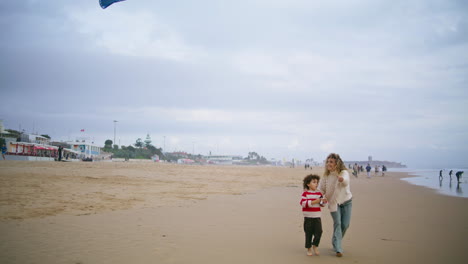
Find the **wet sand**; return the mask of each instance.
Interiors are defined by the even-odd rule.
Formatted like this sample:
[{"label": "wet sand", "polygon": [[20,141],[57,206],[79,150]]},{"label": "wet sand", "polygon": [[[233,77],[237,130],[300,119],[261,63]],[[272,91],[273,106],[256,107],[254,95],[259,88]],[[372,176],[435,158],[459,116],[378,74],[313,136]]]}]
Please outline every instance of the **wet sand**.
[{"label": "wet sand", "polygon": [[[441,195],[432,190],[399,180],[405,173],[388,172],[388,176],[366,179],[364,174],[352,179],[353,213],[350,228],[344,240],[344,258],[337,258],[331,250],[332,223],[328,209],[324,209],[322,218],[324,232],[320,246],[321,256],[309,257],[305,255],[301,208],[299,204],[302,178],[312,171],[299,168],[216,166],[191,166],[151,163],[97,163],[19,162],[1,161],[0,169],[0,263],[237,263],[339,263],[466,263],[468,259],[468,199]],[[322,168],[314,168],[314,172],[322,175]]]}]

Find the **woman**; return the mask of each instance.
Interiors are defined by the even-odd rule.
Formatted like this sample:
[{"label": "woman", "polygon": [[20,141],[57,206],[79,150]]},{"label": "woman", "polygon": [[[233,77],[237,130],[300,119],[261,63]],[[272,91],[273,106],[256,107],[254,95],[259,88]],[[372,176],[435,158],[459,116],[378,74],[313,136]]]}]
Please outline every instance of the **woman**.
[{"label": "woman", "polygon": [[332,153],[327,156],[324,176],[320,182],[318,189],[323,193],[329,205],[328,205],[333,221],[334,233],[333,231],[332,243],[337,257],[343,257],[342,240],[348,227],[350,223],[352,206],[352,195],[350,189],[350,179],[349,174],[342,160],[338,154]]}]

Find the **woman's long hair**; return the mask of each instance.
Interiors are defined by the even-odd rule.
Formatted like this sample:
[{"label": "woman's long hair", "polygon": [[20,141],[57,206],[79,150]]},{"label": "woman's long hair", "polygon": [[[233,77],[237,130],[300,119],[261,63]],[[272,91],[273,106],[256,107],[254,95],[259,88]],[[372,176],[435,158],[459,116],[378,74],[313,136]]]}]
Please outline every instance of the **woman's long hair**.
[{"label": "woman's long hair", "polygon": [[[328,155],[326,161],[327,162],[329,158],[336,160],[336,169],[338,173],[339,173],[344,170],[348,170],[347,169],[344,163],[339,155],[340,154],[332,153]],[[328,176],[330,173],[326,164],[325,165],[325,171],[324,175]]]}]

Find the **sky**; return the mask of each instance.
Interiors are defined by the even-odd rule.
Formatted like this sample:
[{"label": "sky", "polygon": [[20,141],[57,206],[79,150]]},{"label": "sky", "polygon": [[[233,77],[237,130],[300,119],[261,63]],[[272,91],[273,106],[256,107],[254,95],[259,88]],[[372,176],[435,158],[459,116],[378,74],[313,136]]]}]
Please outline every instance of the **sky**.
[{"label": "sky", "polygon": [[344,160],[381,160],[401,162],[412,168],[468,167],[468,2],[448,0],[239,0],[235,1],[215,0],[193,1],[126,0],[101,10],[98,0],[34,0],[14,1],[0,0],[0,118],[6,128],[47,135],[60,142],[86,136],[103,147],[105,139],[115,140],[116,144],[128,146],[149,134],[154,145],[168,151],[184,151],[197,154],[247,155],[252,150],[269,159],[323,161],[330,152],[339,153]]}]

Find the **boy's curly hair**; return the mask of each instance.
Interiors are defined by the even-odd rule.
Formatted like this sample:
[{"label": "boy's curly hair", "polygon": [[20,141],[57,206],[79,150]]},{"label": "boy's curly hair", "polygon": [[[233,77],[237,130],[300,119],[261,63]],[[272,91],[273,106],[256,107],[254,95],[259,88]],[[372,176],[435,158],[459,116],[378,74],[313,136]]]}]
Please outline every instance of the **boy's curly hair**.
[{"label": "boy's curly hair", "polygon": [[310,182],[314,179],[316,179],[318,183],[320,180],[320,176],[313,174],[309,174],[311,175],[307,175],[303,180],[303,185],[304,189],[309,189],[308,184],[310,184]]}]

